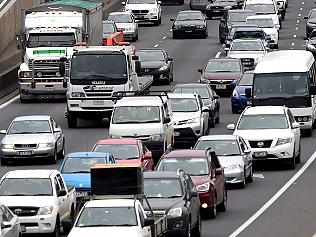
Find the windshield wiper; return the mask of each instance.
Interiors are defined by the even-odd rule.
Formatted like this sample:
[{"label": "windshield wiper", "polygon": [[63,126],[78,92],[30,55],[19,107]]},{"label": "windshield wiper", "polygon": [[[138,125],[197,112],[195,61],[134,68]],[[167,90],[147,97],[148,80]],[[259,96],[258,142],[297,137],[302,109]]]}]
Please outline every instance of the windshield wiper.
[{"label": "windshield wiper", "polygon": [[30,196],[51,196],[51,194],[33,194]]}]

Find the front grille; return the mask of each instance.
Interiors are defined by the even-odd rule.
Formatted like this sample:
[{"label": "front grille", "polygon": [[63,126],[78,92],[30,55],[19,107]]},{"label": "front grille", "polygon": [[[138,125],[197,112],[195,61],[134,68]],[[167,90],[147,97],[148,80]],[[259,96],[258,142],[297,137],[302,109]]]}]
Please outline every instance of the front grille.
[{"label": "front grille", "polygon": [[195,134],[191,128],[180,128],[178,129],[178,128],[173,130],[176,132],[178,132],[181,134],[178,136],[181,136],[181,138],[186,137],[190,137],[195,136]]},{"label": "front grille", "polygon": [[263,140],[261,141],[248,141],[252,149],[253,148],[270,148],[271,145],[273,140]]},{"label": "front grille", "polygon": [[[33,70],[33,61],[34,63],[34,78],[41,80],[43,80],[43,79],[40,78],[45,78],[44,81],[42,82],[46,82],[47,78],[53,78],[60,77],[62,80],[62,77],[55,75],[59,73],[59,68],[60,60],[30,60],[28,65],[30,70]],[[68,61],[64,64],[66,64],[66,72],[69,71],[69,61]],[[40,75],[41,73],[41,77]]]},{"label": "front grille", "polygon": [[146,69],[141,69],[141,73],[147,74],[145,73],[151,73],[157,70],[157,68],[144,68]]},{"label": "front grille", "polygon": [[249,67],[254,66],[254,58],[241,58],[241,61],[244,66]]},{"label": "front grille", "polygon": [[37,148],[37,144],[14,144],[14,148],[17,149],[33,149]]},{"label": "front grille", "polygon": [[150,11],[146,10],[132,10],[132,13],[135,14],[146,14]]},{"label": "front grille", "polygon": [[138,139],[143,141],[147,141],[152,137],[148,135],[137,135],[133,136],[133,135],[131,136],[122,136],[122,138],[131,139]]},{"label": "front grille", "polygon": [[39,209],[39,207],[9,207],[9,208],[12,212],[18,216],[33,216],[37,215],[37,213]]},{"label": "front grille", "polygon": [[111,98],[112,96],[113,91],[112,89],[108,90],[90,90],[86,89],[84,90],[87,97],[92,97],[107,98]]}]

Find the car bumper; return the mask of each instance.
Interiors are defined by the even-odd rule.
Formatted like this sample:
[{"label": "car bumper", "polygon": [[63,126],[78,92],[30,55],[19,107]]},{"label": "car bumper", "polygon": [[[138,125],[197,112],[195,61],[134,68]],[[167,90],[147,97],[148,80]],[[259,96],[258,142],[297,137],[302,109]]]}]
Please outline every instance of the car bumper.
[{"label": "car bumper", "polygon": [[[289,144],[285,144],[273,147],[274,148],[251,148],[251,154],[253,158],[254,161],[259,160],[276,160],[289,159],[293,158],[294,154],[293,155],[294,147],[294,143],[287,143]],[[265,156],[259,157],[258,154],[260,152],[266,152],[267,155]]]},{"label": "car bumper", "polygon": [[227,80],[220,82],[220,80],[214,80],[202,79],[201,77],[201,83],[209,84],[212,88],[213,89],[218,92],[232,92],[234,88],[231,84],[234,81],[232,80]]},{"label": "car bumper", "polygon": [[22,232],[28,234],[34,233],[32,234],[39,233],[51,233],[54,231],[56,222],[56,216],[54,215],[37,215],[39,216],[25,217],[18,216],[20,223],[20,224],[23,229],[23,225],[25,228],[25,232]]},{"label": "car bumper", "polygon": [[303,130],[307,130],[312,129],[312,121],[309,121],[305,122],[298,122],[300,126],[300,129]]},{"label": "car bumper", "polygon": [[192,29],[173,29],[173,34],[180,36],[193,35],[202,35],[204,34],[206,29],[204,28],[194,28]]},{"label": "car bumper", "polygon": [[206,14],[208,17],[219,16],[223,16],[224,14],[227,10],[223,9],[207,9],[206,7]]},{"label": "car bumper", "polygon": [[35,83],[35,87],[33,89],[31,83],[20,82],[19,85],[20,92],[23,97],[27,98],[27,96],[31,98],[37,97],[40,98],[45,98],[49,97],[58,98],[65,98],[67,90],[67,87],[64,87],[63,82],[57,82],[51,83],[39,82]]},{"label": "car bumper", "polygon": [[103,118],[106,114],[106,118],[112,111],[114,106],[114,102],[110,99],[103,99],[87,100],[83,98],[81,99],[68,99],[67,102],[68,111],[76,115],[77,117],[82,118]]},{"label": "car bumper", "polygon": [[178,125],[174,126],[174,135],[175,135],[174,139],[175,143],[194,143],[198,140],[202,133],[200,123],[192,123],[190,126],[186,125]]},{"label": "car bumper", "polygon": [[[55,151],[55,147],[51,147],[47,148],[41,148],[24,150],[20,149],[19,150],[13,149],[2,149],[1,152],[1,157],[7,160],[27,159],[29,158],[32,159],[41,159],[51,157],[53,156]],[[27,152],[25,151],[30,151],[30,154],[22,154],[22,152]]]},{"label": "car bumper", "polygon": [[239,169],[241,170],[235,170],[227,172],[224,172],[225,177],[226,179],[226,183],[229,184],[235,184],[242,183],[244,180],[244,174],[243,170]]}]

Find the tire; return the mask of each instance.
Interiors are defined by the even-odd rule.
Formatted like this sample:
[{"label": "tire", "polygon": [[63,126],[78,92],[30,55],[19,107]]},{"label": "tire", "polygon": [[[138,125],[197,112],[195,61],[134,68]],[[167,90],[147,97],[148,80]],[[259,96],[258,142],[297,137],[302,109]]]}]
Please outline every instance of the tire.
[{"label": "tire", "polygon": [[63,141],[63,146],[62,150],[58,153],[58,159],[64,159],[65,155],[65,141]]},{"label": "tire", "polygon": [[60,221],[58,215],[56,221],[56,222],[54,230],[50,235],[52,237],[59,237],[60,235]]},{"label": "tire", "polygon": [[191,221],[189,216],[189,218],[187,228],[186,228],[184,236],[187,237],[191,237]]},{"label": "tire", "polygon": [[215,219],[217,215],[217,200],[216,195],[214,198],[213,207],[211,207],[208,209],[209,213],[209,217],[212,219]]},{"label": "tire", "polygon": [[219,41],[222,45],[223,44],[225,43],[225,39],[224,39],[221,37],[219,37]]},{"label": "tire", "polygon": [[296,161],[295,152],[295,148],[293,152],[293,157],[291,158],[288,164],[288,168],[292,170],[295,169]]},{"label": "tire", "polygon": [[238,110],[232,107],[232,113],[234,114],[238,114],[240,112]]},{"label": "tire", "polygon": [[218,206],[218,211],[223,212],[225,212],[227,208],[227,191],[225,187],[223,195],[223,200]]},{"label": "tire", "polygon": [[276,44],[274,48],[277,49],[279,48],[278,44]]},{"label": "tire", "polygon": [[204,33],[203,31],[202,38],[207,38],[208,37],[208,33],[207,28]]},{"label": "tire", "polygon": [[162,21],[161,20],[161,16],[158,21],[158,25],[160,25]]},{"label": "tire", "polygon": [[138,31],[135,38],[135,41],[137,41],[139,37],[138,36]]},{"label": "tire", "polygon": [[241,185],[239,185],[241,189],[244,189],[246,186],[246,173],[244,169],[244,173],[243,180],[240,184]]},{"label": "tire", "polygon": [[307,137],[311,137],[312,135],[312,129],[307,129],[309,130],[305,130],[306,134]]},{"label": "tire", "polygon": [[313,125],[312,126],[314,130],[316,127],[316,120],[314,120],[313,123]]},{"label": "tire", "polygon": [[197,222],[195,227],[193,228],[192,232],[192,236],[195,237],[200,237],[201,235],[202,229],[202,225],[201,218],[200,214],[199,214]]},{"label": "tire", "polygon": [[220,121],[220,117],[219,113],[217,113],[217,117],[215,118],[215,122],[217,125]]},{"label": "tire", "polygon": [[170,82],[173,82],[174,81],[173,68],[172,66],[171,73]]},{"label": "tire", "polygon": [[212,20],[212,15],[208,15],[208,17],[207,15],[208,19]]},{"label": "tire", "polygon": [[54,155],[49,158],[49,163],[52,164],[56,164],[58,159],[58,155],[56,147],[55,148]]},{"label": "tire", "polygon": [[299,152],[297,156],[295,158],[295,163],[298,164],[301,162],[301,144],[299,147]]},{"label": "tire", "polygon": [[215,126],[215,122],[216,124],[214,117],[214,115],[211,115],[210,119],[209,117],[209,126],[210,128],[214,128]]},{"label": "tire", "polygon": [[69,129],[70,128],[76,128],[78,124],[77,120],[78,120],[76,116],[70,112],[68,111],[67,121]]},{"label": "tire", "polygon": [[168,85],[170,85],[171,82],[170,75],[169,73],[166,80],[165,79],[165,84]]},{"label": "tire", "polygon": [[4,158],[1,158],[0,162],[1,160],[1,166],[7,166],[8,164],[8,160]]},{"label": "tire", "polygon": [[246,179],[246,180],[248,183],[252,183],[253,181],[253,169],[251,166],[251,170],[249,175]]}]

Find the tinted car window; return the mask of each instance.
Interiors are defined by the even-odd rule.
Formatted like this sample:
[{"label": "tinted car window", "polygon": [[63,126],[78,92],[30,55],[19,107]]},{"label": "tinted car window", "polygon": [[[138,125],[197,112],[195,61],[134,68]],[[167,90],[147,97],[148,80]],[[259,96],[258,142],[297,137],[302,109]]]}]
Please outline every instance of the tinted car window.
[{"label": "tinted car window", "polygon": [[209,171],[208,162],[208,160],[204,158],[167,158],[161,160],[157,168],[158,171],[178,171],[176,170],[181,169],[183,170],[188,174],[196,176],[199,175],[208,175]]},{"label": "tinted car window", "polygon": [[144,192],[147,198],[163,198],[176,197],[180,197],[184,194],[183,193],[182,187],[179,179],[175,179],[170,178],[170,179],[165,178],[163,179],[144,179]]},{"label": "tinted car window", "polygon": [[119,106],[121,107],[116,107],[113,113],[113,117],[112,119],[113,123],[119,124],[122,123],[156,123],[160,122],[160,118],[159,107],[157,106]]},{"label": "tinted car window", "polygon": [[122,160],[137,158],[139,158],[139,152],[138,145],[136,144],[98,144],[94,150],[94,151],[103,152],[109,153],[112,154],[115,159]]},{"label": "tinted car window", "polygon": [[209,90],[205,87],[176,87],[174,91],[174,93],[193,93],[191,94],[195,93],[199,94],[203,99],[206,99],[210,97]]},{"label": "tinted car window", "polygon": [[223,61],[220,60],[216,61],[210,61],[206,66],[205,71],[208,72],[226,72],[235,71],[239,71],[241,70],[239,62],[233,61]]},{"label": "tinted car window", "polygon": [[165,57],[162,51],[157,51],[159,50],[153,51],[145,50],[143,51],[137,51],[137,56],[138,56],[140,61],[165,61]]},{"label": "tinted car window", "polygon": [[70,173],[79,172],[86,173],[90,173],[91,166],[92,167],[93,167],[97,164],[105,164],[107,163],[105,158],[85,158],[87,157],[81,158],[73,158],[70,157],[66,158],[64,165],[61,172],[64,173]]},{"label": "tinted car window", "polygon": [[110,14],[108,18],[108,20],[112,20],[117,23],[131,23],[133,22],[131,16],[127,14]]},{"label": "tinted car window", "polygon": [[172,111],[175,112],[195,112],[199,110],[199,107],[196,99],[192,99],[178,98],[171,98],[171,103]]},{"label": "tinted car window", "polygon": [[202,17],[201,13],[197,12],[181,12],[183,13],[179,13],[176,19],[178,21],[193,20],[201,20],[202,18]]}]

